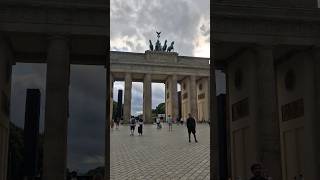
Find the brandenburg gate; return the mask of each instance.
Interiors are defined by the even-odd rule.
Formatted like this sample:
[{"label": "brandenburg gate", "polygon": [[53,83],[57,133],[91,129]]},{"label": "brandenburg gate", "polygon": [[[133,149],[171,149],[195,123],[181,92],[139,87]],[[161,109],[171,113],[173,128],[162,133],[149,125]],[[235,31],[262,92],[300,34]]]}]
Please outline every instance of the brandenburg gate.
[{"label": "brandenburg gate", "polygon": [[[209,59],[207,58],[180,56],[176,52],[154,51],[149,50],[144,53],[136,53],[114,52],[110,52],[110,63],[111,79],[110,92],[112,92],[113,86],[113,81],[125,81],[124,100],[124,119],[127,123],[131,115],[131,90],[133,81],[139,82],[143,82],[143,119],[147,122],[152,123],[151,111],[152,111],[151,101],[152,97],[151,96],[152,92],[151,85],[152,82],[165,83],[165,94],[166,116],[170,115],[174,119],[178,118],[178,99],[177,84],[180,83],[181,87],[181,114],[182,118],[187,118],[189,113],[198,120],[209,120],[209,76],[210,72]],[[110,96],[112,99],[112,94]]]},{"label": "brandenburg gate", "polygon": [[[316,0],[215,0],[211,3],[212,21],[212,57],[210,64],[212,73],[217,68],[223,69],[226,74],[227,96],[227,120],[229,132],[231,177],[234,179],[238,178],[245,179],[250,177],[250,165],[256,162],[262,163],[274,180],[289,180],[303,176],[305,180],[314,180],[320,178],[320,141],[316,138],[320,136],[320,117],[320,14]],[[177,116],[177,83],[181,83],[182,97],[182,117],[189,112],[199,119],[211,119],[211,135],[218,131],[216,124],[216,106],[211,106],[209,118],[208,101],[209,97],[211,104],[215,104],[215,96],[209,96],[209,83],[211,84],[211,92],[215,91],[214,72],[209,80],[209,59],[179,56],[174,52],[160,52],[148,51],[141,53],[110,52],[109,59],[108,40],[109,28],[107,24],[109,16],[105,0],[93,0],[89,3],[84,0],[71,0],[66,3],[59,1],[17,1],[1,0],[0,5],[0,153],[0,180],[6,180],[8,153],[10,110],[11,70],[14,63],[47,63],[44,158],[43,175],[45,180],[59,180],[65,179],[67,148],[68,97],[70,64],[109,65],[111,69],[106,71],[107,89],[112,91],[113,80],[125,80],[124,116],[126,121],[131,114],[131,90],[133,81],[144,82],[144,118],[149,122],[151,118],[151,82],[161,82],[166,84],[165,93],[167,115]],[[211,136],[211,157],[218,158],[216,136]],[[111,119],[109,106],[106,110],[106,145],[109,145],[109,123]],[[109,163],[107,146],[105,164]],[[111,92],[107,97],[107,103],[112,98]],[[218,179],[215,175],[212,179]]]},{"label": "brandenburg gate", "polygon": [[[179,56],[174,52],[158,52],[148,51],[140,53],[108,52],[109,41],[108,32],[109,28],[107,24],[109,17],[105,0],[95,0],[91,1],[75,0],[66,3],[54,1],[0,1],[0,137],[0,180],[7,180],[9,133],[11,78],[12,66],[18,63],[46,63],[47,67],[44,141],[43,180],[62,180],[66,178],[67,160],[67,142],[69,111],[69,98],[70,64],[110,66],[111,70],[106,69],[106,84],[109,90],[112,80],[125,80],[125,119],[129,119],[131,107],[131,81],[144,81],[144,116],[147,121],[151,121],[151,82],[161,82],[166,83],[166,112],[174,117],[177,117],[177,83],[182,83],[183,103],[183,114],[191,113],[196,117],[208,120],[209,116],[209,86],[208,82],[209,74],[209,59]],[[105,164],[109,164],[109,135],[110,109],[107,105],[106,112]],[[109,104],[109,94],[105,100]],[[198,85],[199,91],[195,90]]]}]

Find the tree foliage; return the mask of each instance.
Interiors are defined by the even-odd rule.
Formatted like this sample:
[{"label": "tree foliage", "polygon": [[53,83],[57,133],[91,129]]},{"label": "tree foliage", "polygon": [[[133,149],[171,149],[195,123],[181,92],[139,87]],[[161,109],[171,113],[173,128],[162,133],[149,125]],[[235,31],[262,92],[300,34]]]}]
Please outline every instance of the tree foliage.
[{"label": "tree foliage", "polygon": [[160,103],[156,108],[155,110],[154,108],[154,113],[157,114],[165,114],[165,103]]},{"label": "tree foliage", "polygon": [[[8,173],[8,179],[13,180],[20,180],[22,179],[24,162],[24,130],[10,122],[9,146]],[[38,165],[38,173],[41,173],[43,157],[43,134],[40,134],[38,138],[38,159],[37,157]]]}]

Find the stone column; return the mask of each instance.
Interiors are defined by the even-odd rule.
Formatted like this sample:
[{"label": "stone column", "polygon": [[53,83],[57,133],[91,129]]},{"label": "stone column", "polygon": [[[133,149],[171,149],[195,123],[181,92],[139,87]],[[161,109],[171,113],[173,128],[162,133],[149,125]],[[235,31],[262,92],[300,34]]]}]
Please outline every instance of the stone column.
[{"label": "stone column", "polygon": [[207,90],[206,94],[207,108],[207,121],[210,120],[210,75],[207,79]]},{"label": "stone column", "polygon": [[125,124],[126,123],[128,123],[131,116],[131,99],[132,95],[130,94],[132,94],[131,89],[132,91],[132,78],[130,73],[126,73],[125,76],[125,84],[124,101],[124,113],[123,111],[124,115],[123,116]]},{"label": "stone column", "polygon": [[215,180],[221,179],[220,178],[219,169],[220,167],[218,162],[220,161],[219,157],[221,158],[221,156],[219,156],[218,142],[218,136],[219,132],[218,128],[217,113],[216,92],[216,85],[215,68],[214,61],[210,61],[210,78],[209,82],[210,84],[209,89],[211,90],[212,96],[210,96],[209,107],[210,111],[210,162],[215,162],[217,163],[210,164],[210,171],[211,169],[210,175],[212,175],[213,176],[209,178]]},{"label": "stone column", "polygon": [[256,75],[257,73],[256,82],[256,110],[256,115],[255,120],[257,137],[256,139],[258,155],[257,160],[260,160],[263,164],[268,170],[273,179],[281,179],[281,161],[280,138],[279,123],[278,119],[277,104],[277,98],[276,83],[274,62],[273,51],[273,47],[268,45],[264,46],[258,46],[255,48],[256,58]]},{"label": "stone column", "polygon": [[113,92],[114,80],[112,75],[110,72],[110,87],[109,85],[110,89],[110,123],[113,119],[112,120],[113,113]]},{"label": "stone column", "polygon": [[[320,44],[313,49],[313,58],[314,65],[315,71],[314,69],[315,75],[315,95],[316,107],[315,112],[320,112]],[[320,127],[320,123],[319,119],[320,117],[319,113],[316,113],[314,128],[315,135],[314,136],[316,140],[317,138],[315,137],[320,137],[320,133],[319,129]],[[318,153],[316,153],[316,163],[317,177],[320,177],[320,154]],[[320,143],[318,139],[316,142],[315,148],[316,146],[316,152],[320,152]]]},{"label": "stone column", "polygon": [[191,91],[189,91],[190,97],[190,112],[195,119],[198,120],[198,116],[197,101],[197,91],[196,80],[196,76],[192,75],[191,77],[190,75],[190,86],[189,90]]},{"label": "stone column", "polygon": [[[169,81],[168,83],[169,78],[167,78],[167,80],[165,82],[165,116],[167,117],[169,114],[169,106],[170,106],[169,104],[170,100],[168,98],[170,97],[169,92],[169,88],[168,90],[169,86]],[[171,110],[170,113],[171,115]]]},{"label": "stone column", "polygon": [[47,52],[47,71],[46,94],[45,121],[44,144],[43,180],[63,180],[65,179],[67,164],[67,139],[68,117],[68,102],[70,73],[69,54],[70,56],[68,41],[64,36],[54,36],[49,38],[49,42]]},{"label": "stone column", "polygon": [[0,35],[0,180],[7,180],[7,169],[8,161],[9,133],[10,111],[10,103],[11,81],[11,77],[13,58],[12,52],[4,38]]},{"label": "stone column", "polygon": [[148,123],[152,123],[152,88],[151,75],[149,74],[145,74],[144,78],[143,89],[143,114],[144,122]]},{"label": "stone column", "polygon": [[171,105],[172,119],[175,120],[178,116],[178,101],[177,84],[177,74],[176,76],[175,74],[171,76],[170,81],[170,97]]},{"label": "stone column", "polygon": [[[106,117],[105,126],[105,151],[104,156],[105,156],[104,160],[105,170],[105,180],[109,179],[110,171],[109,167],[110,165],[110,123],[109,123],[112,119],[112,107],[114,106],[110,106],[112,103],[112,92],[111,92],[113,84],[113,80],[111,72],[110,73],[109,59],[107,59],[106,64],[106,106],[106,110],[105,119]],[[109,103],[109,108],[108,106]]]}]

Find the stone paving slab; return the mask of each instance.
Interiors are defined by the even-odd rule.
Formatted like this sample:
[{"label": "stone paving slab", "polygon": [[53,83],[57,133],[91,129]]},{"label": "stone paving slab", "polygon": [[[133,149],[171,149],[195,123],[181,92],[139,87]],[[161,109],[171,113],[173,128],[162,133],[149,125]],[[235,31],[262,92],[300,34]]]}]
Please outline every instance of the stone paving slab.
[{"label": "stone paving slab", "polygon": [[137,128],[134,136],[129,136],[129,126],[121,126],[119,130],[111,130],[110,139],[111,139],[110,148],[111,149],[110,156],[111,161],[110,164],[110,178],[114,180],[123,180],[128,179],[132,180],[136,179],[138,180],[169,179],[176,180],[174,179],[187,180],[196,179],[203,180],[210,179],[210,160],[209,156],[210,150],[210,128],[208,124],[197,124],[197,138],[199,142],[195,144],[193,137],[191,143],[188,142],[188,136],[186,126],[177,125],[173,124],[173,131],[169,132],[166,123],[161,130],[157,129],[155,125],[144,125],[144,132],[143,136],[138,136],[137,132]]}]

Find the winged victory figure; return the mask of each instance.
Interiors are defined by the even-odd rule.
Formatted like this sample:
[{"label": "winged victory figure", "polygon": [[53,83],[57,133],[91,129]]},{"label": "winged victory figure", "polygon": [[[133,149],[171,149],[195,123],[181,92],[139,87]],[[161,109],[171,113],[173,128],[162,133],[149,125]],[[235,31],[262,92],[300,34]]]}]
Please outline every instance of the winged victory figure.
[{"label": "winged victory figure", "polygon": [[160,37],[161,32],[157,32],[156,30],[157,36],[159,39]]}]

